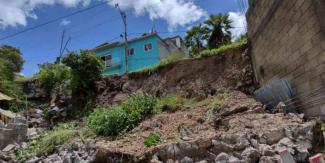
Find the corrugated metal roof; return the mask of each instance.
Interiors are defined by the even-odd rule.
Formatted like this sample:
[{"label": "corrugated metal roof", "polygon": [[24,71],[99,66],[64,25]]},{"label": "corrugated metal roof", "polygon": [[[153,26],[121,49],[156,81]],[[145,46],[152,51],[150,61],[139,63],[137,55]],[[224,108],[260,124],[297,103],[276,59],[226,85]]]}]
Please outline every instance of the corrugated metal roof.
[{"label": "corrugated metal roof", "polygon": [[10,101],[15,99],[13,98],[8,96],[0,92],[0,101]]}]

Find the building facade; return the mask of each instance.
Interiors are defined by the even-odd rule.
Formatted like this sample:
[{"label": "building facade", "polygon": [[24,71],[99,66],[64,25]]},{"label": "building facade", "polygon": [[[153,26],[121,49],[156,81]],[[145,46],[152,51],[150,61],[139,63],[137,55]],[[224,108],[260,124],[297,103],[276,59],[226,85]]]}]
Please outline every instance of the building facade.
[{"label": "building facade", "polygon": [[[160,60],[164,58],[173,53],[180,53],[188,56],[187,50],[182,40],[179,36],[163,39],[155,33],[151,34],[145,34],[142,36],[128,41],[127,46],[127,72],[133,72],[138,71],[147,67],[153,66],[159,63]],[[105,43],[91,50],[98,56],[102,58],[106,68],[103,74],[108,75],[118,74],[122,74],[126,73],[126,67],[125,44],[122,42],[116,42],[112,43]]]},{"label": "building facade", "polygon": [[318,116],[325,118],[325,15],[325,0],[249,0],[249,9],[247,14],[248,28],[248,33],[251,43],[251,51],[256,80],[262,84],[262,85],[274,79],[287,79],[293,87],[296,96],[294,100],[297,107],[309,117]]}]

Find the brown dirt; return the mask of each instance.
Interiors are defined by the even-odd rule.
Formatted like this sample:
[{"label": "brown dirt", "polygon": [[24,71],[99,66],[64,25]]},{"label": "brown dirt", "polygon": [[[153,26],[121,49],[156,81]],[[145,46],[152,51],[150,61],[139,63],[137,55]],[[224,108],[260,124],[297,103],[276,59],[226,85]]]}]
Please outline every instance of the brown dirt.
[{"label": "brown dirt", "polygon": [[[152,117],[144,121],[136,128],[120,139],[112,141],[102,138],[97,144],[99,153],[105,153],[105,155],[120,155],[129,156],[126,160],[134,160],[142,158],[153,153],[159,149],[174,143],[189,142],[194,142],[200,140],[210,139],[217,136],[219,132],[224,132],[228,129],[229,125],[223,125],[216,128],[214,121],[214,114],[210,112],[211,103],[215,97],[210,97],[200,102],[191,108],[183,111],[178,111],[174,113],[166,113]],[[230,91],[224,103],[224,110],[241,107],[247,107],[248,109],[242,114],[249,114],[247,116],[260,116],[257,114],[252,114],[248,111],[254,112],[255,108],[261,108],[262,105],[246,95],[237,91]],[[147,147],[143,144],[145,140],[151,133],[159,133],[163,141],[161,144],[155,147]],[[234,131],[240,127],[235,120],[230,123],[235,124]],[[186,129],[188,132],[182,135],[181,128]],[[229,118],[239,119],[242,119],[241,116],[235,115],[236,117]],[[207,120],[202,123],[199,122],[203,119]],[[206,119],[211,115],[211,118]],[[218,115],[224,112],[222,111]],[[226,124],[228,123],[222,122]]]},{"label": "brown dirt", "polygon": [[247,47],[243,46],[236,49],[230,50],[221,55],[202,58],[186,59],[160,68],[153,72],[138,72],[120,76],[113,76],[105,78],[100,81],[96,82],[96,93],[95,104],[98,106],[105,106],[120,102],[126,97],[131,94],[138,91],[149,93],[158,96],[164,96],[169,94],[178,93],[185,97],[191,98],[204,99],[225,89],[234,89],[246,92],[249,92],[249,88],[253,85],[253,72],[247,52]]}]

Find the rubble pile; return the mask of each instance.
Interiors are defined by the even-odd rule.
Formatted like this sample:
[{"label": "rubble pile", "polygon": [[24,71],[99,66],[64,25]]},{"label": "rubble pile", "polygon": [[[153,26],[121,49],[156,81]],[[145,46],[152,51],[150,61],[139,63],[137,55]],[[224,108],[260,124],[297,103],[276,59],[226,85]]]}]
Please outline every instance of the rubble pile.
[{"label": "rubble pile", "polygon": [[[95,140],[89,140],[91,139],[83,141],[82,140],[78,140],[73,143],[66,146],[58,146],[55,150],[55,152],[50,155],[46,156],[39,156],[41,157],[35,156],[25,162],[27,163],[39,163],[37,162],[46,163],[60,162],[69,163],[76,162],[80,163],[85,162],[92,162],[94,159],[96,152],[96,144]],[[1,151],[0,152],[0,162],[18,162],[17,158],[16,153],[19,149],[26,148],[28,144],[24,143],[20,143],[22,144],[10,144]]]},{"label": "rubble pile", "polygon": [[[204,119],[209,110],[206,106],[198,106],[185,111],[180,111],[173,113],[152,118],[143,122],[125,137],[115,141],[103,140],[97,142],[97,146],[98,152],[96,158],[96,162],[113,162],[117,160],[121,160],[127,162],[153,162],[151,163],[174,162],[188,163],[195,162],[225,162],[229,163],[248,162],[276,163],[280,161],[279,151],[286,149],[291,153],[296,162],[305,162],[313,153],[314,143],[319,135],[314,134],[315,129],[320,130],[315,120],[305,122],[302,114],[290,114],[278,113],[274,114],[266,113],[262,105],[244,94],[239,92],[232,92],[223,109],[214,115],[214,118],[203,123],[197,120]],[[146,137],[152,132],[159,133],[164,142],[154,147],[146,147],[143,143]],[[186,126],[188,132],[185,138],[179,130],[180,126]]]}]

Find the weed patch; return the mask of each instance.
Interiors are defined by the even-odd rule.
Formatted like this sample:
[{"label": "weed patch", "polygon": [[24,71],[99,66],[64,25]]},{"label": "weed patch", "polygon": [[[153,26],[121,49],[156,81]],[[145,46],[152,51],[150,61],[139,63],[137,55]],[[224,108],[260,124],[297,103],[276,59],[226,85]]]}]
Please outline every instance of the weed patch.
[{"label": "weed patch", "polygon": [[27,160],[33,156],[39,156],[53,152],[55,150],[55,146],[68,144],[70,142],[74,139],[77,138],[81,138],[90,137],[94,135],[88,129],[84,128],[77,123],[73,122],[69,122],[71,123],[64,123],[57,126],[57,127],[50,131],[44,136],[36,140],[29,142],[28,143],[26,148],[19,150],[18,150],[16,154],[18,159],[22,162],[26,161]]},{"label": "weed patch", "polygon": [[176,112],[177,110],[184,109],[192,107],[195,102],[193,99],[188,99],[184,98],[179,95],[171,95],[162,98],[158,100],[157,106],[154,111],[155,114],[158,114],[162,112]]},{"label": "weed patch", "polygon": [[150,147],[158,145],[162,140],[161,141],[161,137],[160,134],[156,133],[152,133],[148,136],[149,137],[145,139],[144,143],[146,147]]}]

